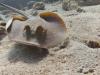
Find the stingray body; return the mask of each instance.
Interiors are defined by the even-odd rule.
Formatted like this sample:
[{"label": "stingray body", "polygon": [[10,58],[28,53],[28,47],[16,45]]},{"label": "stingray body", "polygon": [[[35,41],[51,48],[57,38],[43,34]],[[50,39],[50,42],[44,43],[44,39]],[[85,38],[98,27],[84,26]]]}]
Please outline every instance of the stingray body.
[{"label": "stingray body", "polygon": [[[67,32],[65,24],[61,17],[56,13],[52,12],[42,12],[44,13],[40,13],[38,16],[32,17],[34,16],[29,17],[29,15],[27,18],[25,14],[21,16],[16,16],[11,18],[8,22],[6,26],[6,30],[8,34],[9,39],[18,43],[29,45],[36,46],[42,48],[47,48],[54,47],[61,43],[62,42],[66,39],[66,30]],[[9,8],[10,6],[8,7],[8,6],[4,4],[0,4],[4,6],[5,6]],[[23,13],[19,11],[17,9],[17,12],[20,12],[22,15]],[[14,9],[11,8],[11,9],[16,11],[16,9],[12,8]]]}]

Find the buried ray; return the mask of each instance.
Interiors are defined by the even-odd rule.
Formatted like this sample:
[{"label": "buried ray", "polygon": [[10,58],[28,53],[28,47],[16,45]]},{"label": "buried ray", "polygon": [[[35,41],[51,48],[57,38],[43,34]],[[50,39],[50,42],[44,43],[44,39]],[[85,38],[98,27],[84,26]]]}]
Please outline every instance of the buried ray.
[{"label": "buried ray", "polygon": [[[9,39],[18,43],[29,45],[36,46],[42,48],[47,48],[54,47],[63,42],[66,38],[66,30],[67,32],[66,26],[63,20],[57,13],[49,12],[43,12],[38,15],[39,16],[32,17],[34,16],[29,17],[26,19],[23,17],[27,17],[23,15],[22,14],[24,13],[21,12],[21,15],[22,15],[23,16],[16,16],[12,17],[8,22],[6,26],[6,30],[8,34]],[[12,7],[12,9],[11,7],[7,5],[4,6],[7,7],[11,9],[18,13],[19,11],[18,11]]]}]

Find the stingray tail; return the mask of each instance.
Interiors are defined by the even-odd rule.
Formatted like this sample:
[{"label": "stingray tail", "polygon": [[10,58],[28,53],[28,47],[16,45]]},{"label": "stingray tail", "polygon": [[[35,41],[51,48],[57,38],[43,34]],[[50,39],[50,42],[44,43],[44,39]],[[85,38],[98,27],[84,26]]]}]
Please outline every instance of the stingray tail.
[{"label": "stingray tail", "polygon": [[2,3],[0,3],[1,6],[2,4],[2,6],[7,8],[23,16],[27,18],[28,20],[29,17],[27,16],[29,15],[20,10],[10,6]]}]

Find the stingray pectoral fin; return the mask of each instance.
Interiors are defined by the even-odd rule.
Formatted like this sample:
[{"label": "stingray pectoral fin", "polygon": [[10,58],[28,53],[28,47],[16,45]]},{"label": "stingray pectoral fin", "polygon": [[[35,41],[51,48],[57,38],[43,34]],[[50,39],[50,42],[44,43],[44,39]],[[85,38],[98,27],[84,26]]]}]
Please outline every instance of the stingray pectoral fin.
[{"label": "stingray pectoral fin", "polygon": [[52,12],[42,12],[44,13],[40,13],[39,16],[43,19],[48,22],[52,22],[50,23],[54,22],[58,24],[62,27],[66,29],[66,26],[64,21],[59,14]]},{"label": "stingray pectoral fin", "polygon": [[28,14],[24,13],[24,11],[22,11],[13,7],[10,6],[3,3],[0,3],[1,6],[2,4],[2,6],[11,10],[15,12],[20,14],[21,15],[22,15],[28,19],[29,18]]}]

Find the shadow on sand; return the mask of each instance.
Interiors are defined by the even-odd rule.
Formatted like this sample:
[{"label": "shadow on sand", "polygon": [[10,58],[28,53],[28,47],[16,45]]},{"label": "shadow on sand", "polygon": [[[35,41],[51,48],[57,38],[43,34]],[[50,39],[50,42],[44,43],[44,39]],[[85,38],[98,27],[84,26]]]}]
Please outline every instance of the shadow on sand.
[{"label": "shadow on sand", "polygon": [[8,59],[11,63],[15,63],[19,61],[21,61],[27,63],[36,63],[40,61],[47,56],[49,52],[48,51],[47,49],[42,49],[35,47],[25,45],[17,44],[11,49],[11,50],[8,55]]}]

